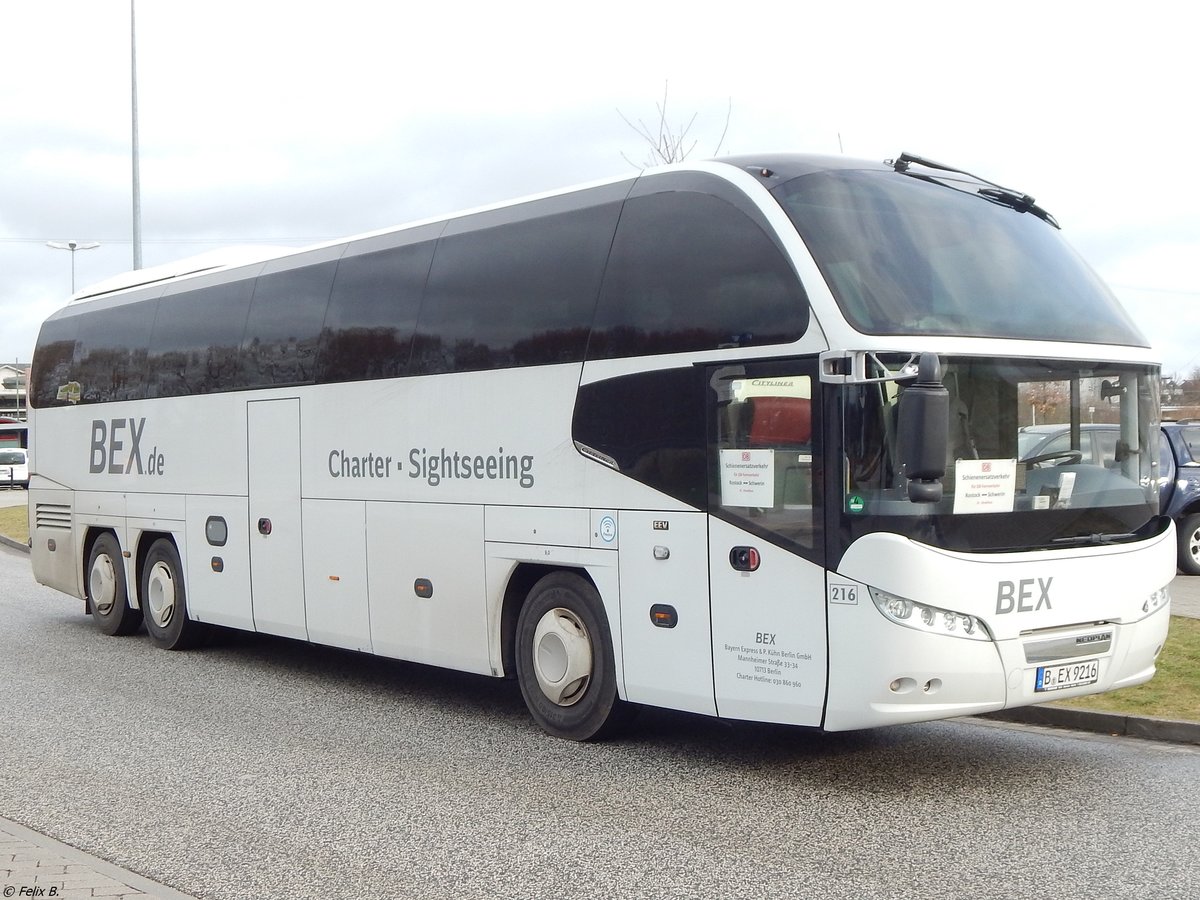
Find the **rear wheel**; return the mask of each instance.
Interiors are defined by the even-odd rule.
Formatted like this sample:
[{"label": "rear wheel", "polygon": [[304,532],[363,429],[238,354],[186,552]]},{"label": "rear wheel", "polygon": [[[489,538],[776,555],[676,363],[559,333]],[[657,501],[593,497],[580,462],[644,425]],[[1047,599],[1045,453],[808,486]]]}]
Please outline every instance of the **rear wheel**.
[{"label": "rear wheel", "polygon": [[136,632],[142,622],[142,612],[129,607],[124,564],[119,545],[113,534],[106,532],[99,535],[93,543],[89,556],[87,571],[87,599],[94,621],[101,631],[109,635],[128,635]]},{"label": "rear wheel", "polygon": [[627,708],[617,695],[615,668],[609,626],[598,593],[587,580],[568,572],[555,572],[541,579],[533,588],[519,615],[516,637],[516,671],[524,700],[535,721],[551,735],[581,741],[606,737],[624,720]]},{"label": "rear wheel", "polygon": [[1178,553],[1178,567],[1184,573],[1190,575],[1200,575],[1200,514],[1191,514],[1180,519],[1177,523]]},{"label": "rear wheel", "polygon": [[196,645],[205,635],[206,629],[204,625],[189,618],[186,603],[186,594],[181,563],[176,548],[170,540],[158,539],[152,544],[142,568],[141,581],[141,598],[147,631],[154,643],[163,649],[172,650],[187,649]]}]

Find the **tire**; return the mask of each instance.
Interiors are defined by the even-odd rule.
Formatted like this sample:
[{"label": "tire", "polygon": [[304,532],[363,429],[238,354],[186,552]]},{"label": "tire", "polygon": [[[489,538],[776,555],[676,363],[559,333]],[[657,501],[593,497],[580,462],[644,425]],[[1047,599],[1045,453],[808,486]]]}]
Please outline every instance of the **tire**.
[{"label": "tire", "polygon": [[168,650],[184,650],[195,646],[206,636],[206,626],[188,617],[183,571],[178,553],[173,542],[167,539],[158,539],[152,544],[141,569],[141,604],[147,631],[151,639],[158,647]]},{"label": "tire", "polygon": [[516,633],[516,674],[525,703],[536,723],[553,736],[579,741],[597,740],[610,735],[627,717],[628,707],[618,698],[610,629],[598,592],[587,580],[568,572],[554,572],[538,581],[528,596],[519,615]]},{"label": "tire", "polygon": [[1200,575],[1200,514],[1193,513],[1182,518],[1177,522],[1178,560],[1178,567],[1183,574],[1194,575]]},{"label": "tire", "polygon": [[88,559],[86,588],[88,605],[95,623],[103,633],[113,636],[123,636],[135,633],[142,623],[142,612],[130,607],[123,560],[118,541],[112,533],[104,532],[99,535],[93,543]]}]

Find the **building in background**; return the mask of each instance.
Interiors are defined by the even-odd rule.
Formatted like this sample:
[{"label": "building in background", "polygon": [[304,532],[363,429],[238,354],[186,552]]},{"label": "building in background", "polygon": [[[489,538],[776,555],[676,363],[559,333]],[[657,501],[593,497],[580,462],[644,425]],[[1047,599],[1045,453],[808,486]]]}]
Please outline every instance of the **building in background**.
[{"label": "building in background", "polygon": [[27,398],[27,389],[29,373],[29,366],[18,363],[0,364],[0,418],[6,417],[22,422],[26,420]]}]

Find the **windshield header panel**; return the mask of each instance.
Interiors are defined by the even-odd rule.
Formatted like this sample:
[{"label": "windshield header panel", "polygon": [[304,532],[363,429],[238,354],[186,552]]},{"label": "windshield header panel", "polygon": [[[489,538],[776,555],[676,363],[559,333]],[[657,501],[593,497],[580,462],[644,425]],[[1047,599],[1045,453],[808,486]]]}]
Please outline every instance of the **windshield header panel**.
[{"label": "windshield header panel", "polygon": [[770,189],[810,250],[849,325],[865,335],[944,335],[1074,342],[1149,347],[1147,341],[1107,287],[1063,239],[1049,216],[1027,197],[960,173],[921,168],[820,168],[787,180]]}]

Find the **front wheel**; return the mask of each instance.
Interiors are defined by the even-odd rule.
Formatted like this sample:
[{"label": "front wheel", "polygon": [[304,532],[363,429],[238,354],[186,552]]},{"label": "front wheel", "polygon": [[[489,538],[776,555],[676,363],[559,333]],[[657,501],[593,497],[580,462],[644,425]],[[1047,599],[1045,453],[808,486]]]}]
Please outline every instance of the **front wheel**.
[{"label": "front wheel", "polygon": [[204,636],[205,625],[188,618],[183,572],[177,550],[171,540],[159,539],[152,544],[144,563],[141,576],[141,602],[148,634],[156,645],[166,650],[181,650],[196,646]]},{"label": "front wheel", "polygon": [[1184,573],[1190,575],[1200,575],[1200,514],[1191,514],[1180,519],[1177,523],[1178,555],[1178,567]]},{"label": "front wheel", "polygon": [[516,631],[516,669],[521,691],[531,715],[543,729],[554,736],[580,741],[600,739],[611,733],[625,718],[626,706],[617,696],[616,677],[609,625],[599,595],[590,582],[570,572],[556,572],[542,578],[533,589],[521,610]]},{"label": "front wheel", "polygon": [[137,631],[142,621],[142,612],[129,607],[123,558],[117,541],[113,534],[106,532],[99,535],[92,544],[87,567],[87,601],[95,623],[103,633],[114,636],[131,634]]}]

